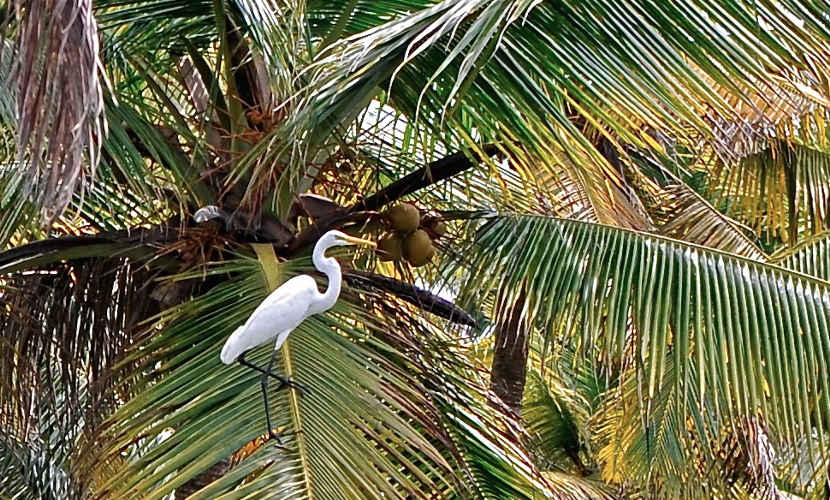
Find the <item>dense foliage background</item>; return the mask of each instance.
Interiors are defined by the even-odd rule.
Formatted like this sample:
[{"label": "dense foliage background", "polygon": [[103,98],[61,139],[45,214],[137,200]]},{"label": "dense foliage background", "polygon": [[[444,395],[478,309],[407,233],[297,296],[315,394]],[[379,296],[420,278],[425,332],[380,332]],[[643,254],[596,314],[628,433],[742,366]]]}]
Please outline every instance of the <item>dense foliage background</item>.
[{"label": "dense foliage background", "polygon": [[[343,0],[12,0],[2,5],[0,228],[0,498],[676,498],[821,498],[828,493],[830,356],[830,131],[830,5],[821,0],[613,0]],[[426,221],[443,221],[447,235],[430,234],[438,253],[421,268],[362,252],[338,252],[348,283],[335,309],[304,322],[279,353],[278,369],[311,389],[271,393],[284,448],[269,441],[257,374],[219,361],[221,344],[276,284],[298,273],[313,274],[309,250],[322,232],[334,227],[377,240],[389,233],[383,210],[402,202],[415,204]],[[227,221],[193,222],[193,212],[212,203],[231,215]],[[263,364],[272,350],[264,345],[248,358]]]}]

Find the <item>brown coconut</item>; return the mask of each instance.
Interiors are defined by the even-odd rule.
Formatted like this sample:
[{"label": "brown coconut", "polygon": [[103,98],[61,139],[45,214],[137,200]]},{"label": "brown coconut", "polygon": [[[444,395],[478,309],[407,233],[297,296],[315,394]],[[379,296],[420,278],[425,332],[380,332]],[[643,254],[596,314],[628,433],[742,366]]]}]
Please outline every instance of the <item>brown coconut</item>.
[{"label": "brown coconut", "polygon": [[438,238],[443,237],[447,231],[445,223],[440,220],[436,219],[430,224],[430,229],[434,235]]},{"label": "brown coconut", "polygon": [[419,267],[429,262],[432,257],[435,253],[435,249],[429,236],[424,230],[417,230],[407,237],[404,241],[403,249],[405,257],[410,264],[415,267]]},{"label": "brown coconut", "polygon": [[406,233],[416,230],[419,226],[420,222],[420,215],[418,209],[414,206],[406,203],[402,203],[394,206],[386,211],[386,216],[393,228],[401,232]]},{"label": "brown coconut", "polygon": [[378,253],[381,261],[394,261],[401,260],[403,253],[403,241],[396,235],[391,235],[381,239],[378,243]]}]

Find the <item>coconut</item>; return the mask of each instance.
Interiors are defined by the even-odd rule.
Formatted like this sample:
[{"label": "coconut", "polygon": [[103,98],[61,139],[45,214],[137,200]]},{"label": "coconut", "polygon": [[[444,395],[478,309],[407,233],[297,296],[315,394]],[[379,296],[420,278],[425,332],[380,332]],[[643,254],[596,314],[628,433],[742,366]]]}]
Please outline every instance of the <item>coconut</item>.
[{"label": "coconut", "polygon": [[381,261],[392,261],[401,260],[403,253],[403,242],[397,235],[392,235],[381,239],[378,243],[379,256]]},{"label": "coconut", "polygon": [[403,249],[407,260],[412,266],[417,267],[421,266],[427,263],[435,253],[435,249],[429,236],[424,230],[417,230],[407,237],[404,242]]},{"label": "coconut", "polygon": [[397,230],[405,233],[413,231],[418,228],[420,221],[420,217],[418,209],[412,205],[403,203],[394,206],[386,211],[386,216],[393,228]]}]

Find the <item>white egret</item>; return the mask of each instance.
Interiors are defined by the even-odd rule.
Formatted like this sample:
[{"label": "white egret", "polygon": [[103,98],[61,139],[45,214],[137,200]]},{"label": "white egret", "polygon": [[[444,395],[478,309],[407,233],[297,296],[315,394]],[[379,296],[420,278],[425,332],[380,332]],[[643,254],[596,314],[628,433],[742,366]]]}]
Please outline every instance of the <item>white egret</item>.
[{"label": "white egret", "polygon": [[[328,277],[328,287],[324,293],[319,292],[315,279],[308,275],[301,275],[290,279],[275,290],[258,306],[245,323],[234,331],[223,346],[220,357],[223,363],[228,364],[238,361],[243,365],[262,373],[261,383],[266,409],[266,417],[269,433],[278,441],[278,437],[271,429],[267,390],[267,377],[273,377],[281,382],[279,389],[286,386],[303,390],[300,384],[271,372],[277,351],[284,343],[292,331],[311,315],[323,312],[334,306],[340,294],[342,277],[341,269],[335,257],[325,257],[325,252],[333,246],[360,245],[375,247],[374,242],[350,236],[339,231],[331,230],[324,234],[315,245],[312,258],[315,267]],[[247,351],[275,338],[274,349],[266,370],[244,360]]]}]

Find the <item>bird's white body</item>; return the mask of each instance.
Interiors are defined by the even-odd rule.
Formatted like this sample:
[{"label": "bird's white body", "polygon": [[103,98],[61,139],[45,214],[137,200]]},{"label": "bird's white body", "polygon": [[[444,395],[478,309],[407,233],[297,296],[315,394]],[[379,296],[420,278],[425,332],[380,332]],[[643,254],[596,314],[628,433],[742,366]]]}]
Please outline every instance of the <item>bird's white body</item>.
[{"label": "bird's white body", "polygon": [[262,344],[276,337],[275,349],[281,347],[290,332],[296,328],[309,315],[308,308],[317,295],[322,295],[318,290],[315,280],[307,275],[300,275],[289,280],[270,294],[256,309],[245,323],[234,331],[225,343],[220,356],[222,361],[227,364],[234,362],[243,352],[251,348]]},{"label": "bird's white body", "polygon": [[220,357],[223,363],[228,364],[233,363],[242,353],[275,338],[275,349],[280,348],[293,330],[309,316],[329,309],[334,306],[339,295],[341,286],[341,271],[336,259],[324,255],[326,250],[332,246],[356,244],[366,244],[373,245],[373,243],[348,236],[338,231],[328,231],[315,245],[313,256],[315,267],[326,274],[330,282],[325,293],[320,292],[314,279],[308,275],[297,276],[287,281],[271,293],[255,310],[245,323],[234,331],[224,345]]}]

